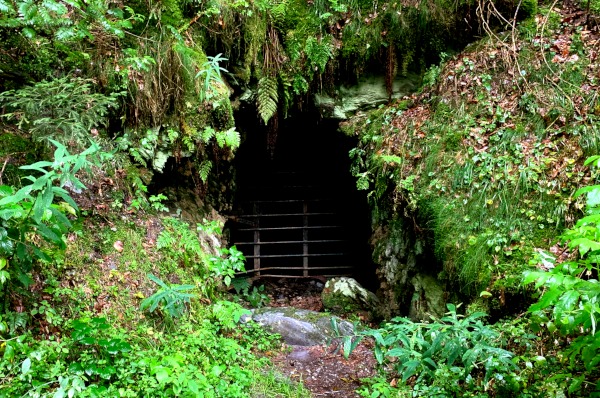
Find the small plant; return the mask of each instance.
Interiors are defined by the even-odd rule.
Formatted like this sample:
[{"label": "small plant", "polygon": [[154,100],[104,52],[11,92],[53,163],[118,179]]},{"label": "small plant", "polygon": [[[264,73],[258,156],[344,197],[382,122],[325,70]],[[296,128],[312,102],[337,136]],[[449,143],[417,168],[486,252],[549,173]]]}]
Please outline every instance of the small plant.
[{"label": "small plant", "polygon": [[0,94],[0,102],[13,111],[2,116],[9,120],[15,120],[20,128],[27,128],[35,140],[59,140],[63,143],[72,145],[87,142],[91,136],[92,129],[107,126],[109,109],[117,107],[117,100],[120,94],[114,93],[108,96],[93,92],[93,83],[92,79],[72,78],[67,77],[48,81],[44,81],[15,91],[8,91]]},{"label": "small plant", "polygon": [[151,313],[160,308],[162,312],[167,314],[170,318],[181,318],[187,310],[187,307],[192,297],[193,299],[196,295],[188,292],[195,289],[195,286],[191,285],[166,284],[161,280],[153,275],[149,274],[148,278],[159,286],[159,290],[149,297],[143,300],[140,305],[140,309],[144,311],[147,310]]},{"label": "small plant", "polygon": [[164,194],[159,194],[157,195],[153,195],[149,196],[148,201],[149,202],[151,207],[156,211],[161,212],[169,212],[169,208],[162,202],[168,199]]},{"label": "small plant", "polygon": [[211,89],[212,84],[224,84],[221,76],[221,72],[227,72],[227,70],[219,65],[219,62],[225,61],[228,59],[223,57],[221,53],[220,53],[213,57],[208,55],[208,61],[202,65],[202,69],[196,74],[196,78],[202,77],[203,85],[200,91],[200,101],[209,100],[213,97]]},{"label": "small plant", "polygon": [[255,308],[259,308],[269,304],[270,300],[269,296],[265,293],[265,289],[264,285],[256,286],[252,286],[249,281],[249,278],[234,278],[231,283],[234,288],[239,299],[247,302],[251,307]]},{"label": "small plant", "polygon": [[356,336],[345,336],[343,344],[344,353],[347,357],[356,347],[361,339],[368,336],[374,339],[375,343],[374,351],[375,357],[381,365],[388,360],[404,383],[410,382],[421,396],[460,393],[465,386],[472,390],[487,390],[491,388],[512,390],[513,386],[512,379],[517,368],[512,359],[514,355],[510,352],[498,347],[500,343],[500,333],[490,326],[483,324],[482,319],[486,314],[478,312],[465,316],[457,314],[457,307],[449,303],[447,315],[430,323],[419,323],[403,318],[395,318],[380,329],[367,330]]},{"label": "small plant", "polygon": [[[534,284],[537,289],[544,288],[543,295],[529,309],[538,325],[542,325],[551,333],[559,333],[563,336],[569,337],[570,341],[565,353],[569,361],[569,373],[566,372],[556,377],[569,380],[569,393],[576,393],[589,383],[588,378],[593,379],[600,361],[600,333],[598,333],[597,321],[600,317],[600,285],[598,281],[600,254],[600,184],[579,189],[574,196],[587,195],[586,216],[578,220],[575,226],[565,231],[561,237],[570,249],[579,251],[578,259],[557,264],[554,256],[547,252],[538,252],[537,261],[550,271],[530,271],[525,273],[523,284]],[[587,159],[586,164],[594,164],[597,168],[600,163],[600,156],[594,156]],[[577,375],[577,369],[586,369],[582,374]]]},{"label": "small plant", "polygon": [[[0,275],[0,281],[6,282],[9,277],[15,277],[25,286],[31,283],[29,275],[34,261],[51,261],[51,257],[43,248],[40,239],[63,251],[66,247],[63,237],[72,226],[67,215],[77,215],[78,207],[67,191],[62,187],[69,186],[75,190],[85,189],[84,184],[75,176],[79,171],[92,165],[88,158],[99,151],[99,147],[94,144],[80,154],[70,155],[65,146],[54,140],[49,141],[57,147],[54,153],[54,162],[42,161],[20,168],[36,172],[36,176],[31,175],[24,178],[32,183],[16,191],[12,186],[0,186],[0,264],[5,272]],[[56,198],[63,199],[58,203],[54,203]]]},{"label": "small plant", "polygon": [[225,285],[229,287],[234,277],[236,272],[240,272],[245,271],[244,261],[245,259],[243,253],[234,246],[221,249],[221,256],[216,256],[209,259],[211,266],[211,273],[215,276],[222,278]]}]

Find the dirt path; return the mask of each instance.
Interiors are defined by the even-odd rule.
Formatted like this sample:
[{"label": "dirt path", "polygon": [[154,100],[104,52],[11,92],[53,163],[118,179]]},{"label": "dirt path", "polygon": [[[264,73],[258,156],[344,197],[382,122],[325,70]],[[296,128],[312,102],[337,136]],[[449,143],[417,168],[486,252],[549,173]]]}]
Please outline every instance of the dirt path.
[{"label": "dirt path", "polygon": [[[347,398],[361,397],[355,392],[361,385],[360,379],[376,375],[376,361],[371,351],[372,345],[369,341],[361,342],[347,360],[344,356],[340,345],[335,343],[329,346],[312,346],[308,347],[290,346],[272,359],[281,372],[293,380],[301,381],[311,392],[314,397],[324,397]],[[320,296],[323,284],[318,281],[299,281],[264,282],[266,290],[271,299],[270,306],[277,307],[289,306],[316,311],[322,310],[322,304]]]}]

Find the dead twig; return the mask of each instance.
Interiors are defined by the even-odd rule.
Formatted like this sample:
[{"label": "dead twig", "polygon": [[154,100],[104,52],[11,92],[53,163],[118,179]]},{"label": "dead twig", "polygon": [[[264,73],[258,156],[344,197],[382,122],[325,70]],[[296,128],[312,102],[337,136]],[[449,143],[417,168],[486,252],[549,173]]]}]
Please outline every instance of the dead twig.
[{"label": "dead twig", "polygon": [[7,156],[7,158],[5,160],[1,170],[0,171],[0,185],[4,184],[3,183],[2,180],[3,174],[8,163],[10,159],[10,156]]}]

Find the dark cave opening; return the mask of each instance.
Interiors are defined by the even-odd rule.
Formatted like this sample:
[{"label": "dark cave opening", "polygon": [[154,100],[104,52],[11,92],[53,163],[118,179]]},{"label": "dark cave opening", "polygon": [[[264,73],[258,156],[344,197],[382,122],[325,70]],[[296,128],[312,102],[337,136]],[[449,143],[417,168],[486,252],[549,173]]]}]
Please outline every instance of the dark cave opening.
[{"label": "dark cave opening", "polygon": [[242,107],[236,116],[244,139],[235,157],[236,191],[232,213],[226,226],[230,234],[230,244],[234,245],[245,254],[248,276],[290,278],[352,276],[368,289],[377,289],[377,281],[369,243],[371,233],[370,212],[365,192],[357,191],[354,177],[350,174],[350,162],[348,151],[356,145],[355,140],[339,131],[337,121],[321,119],[316,111],[306,110],[279,121],[276,137],[257,120],[256,111],[249,106],[247,110]]}]

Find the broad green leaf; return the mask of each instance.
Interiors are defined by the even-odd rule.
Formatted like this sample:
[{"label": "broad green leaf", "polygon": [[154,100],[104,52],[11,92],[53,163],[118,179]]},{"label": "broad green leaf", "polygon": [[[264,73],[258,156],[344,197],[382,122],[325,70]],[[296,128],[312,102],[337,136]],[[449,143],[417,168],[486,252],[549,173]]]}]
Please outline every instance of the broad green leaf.
[{"label": "broad green leaf", "polygon": [[168,371],[164,368],[162,368],[157,371],[155,376],[157,380],[160,384],[162,384],[166,382],[170,379]]},{"label": "broad green leaf", "polygon": [[43,238],[49,242],[57,245],[62,248],[64,247],[64,243],[60,235],[56,231],[41,223],[35,226],[38,232]]},{"label": "broad green leaf", "polygon": [[580,292],[573,290],[569,290],[562,295],[559,300],[556,306],[561,308],[561,311],[566,311],[573,310],[575,306],[578,302],[580,297]]},{"label": "broad green leaf", "polygon": [[417,371],[421,364],[420,361],[415,360],[411,360],[404,363],[402,367],[403,368],[402,373],[402,378],[403,382],[406,382],[406,380],[415,375]]},{"label": "broad green leaf", "polygon": [[383,353],[380,346],[379,345],[375,345],[374,351],[375,357],[378,363],[381,364],[383,363]]},{"label": "broad green leaf", "polygon": [[551,288],[539,299],[537,303],[532,304],[529,308],[529,311],[532,312],[538,311],[546,308],[554,304],[560,295],[563,294],[563,291],[557,288]]},{"label": "broad green leaf", "polygon": [[23,361],[21,369],[21,373],[24,375],[28,373],[31,367],[31,359],[29,358],[27,358]]},{"label": "broad green leaf", "polygon": [[0,197],[4,197],[9,196],[13,194],[14,190],[12,186],[4,185],[0,185]]},{"label": "broad green leaf", "polygon": [[36,198],[33,209],[33,213],[32,218],[35,222],[36,223],[41,223],[42,218],[44,214],[46,208],[44,206],[42,194],[40,192]]},{"label": "broad green leaf", "polygon": [[348,359],[348,358],[352,351],[351,349],[352,341],[354,337],[352,336],[345,336],[343,342],[343,353],[345,358]]},{"label": "broad green leaf", "polygon": [[595,155],[587,158],[584,163],[585,166],[592,164],[597,167],[599,167],[598,166],[600,162],[600,155]]},{"label": "broad green leaf", "polygon": [[591,250],[591,251],[595,251],[600,250],[600,243],[584,237],[572,240],[569,245],[571,247],[577,246],[582,256]]}]

